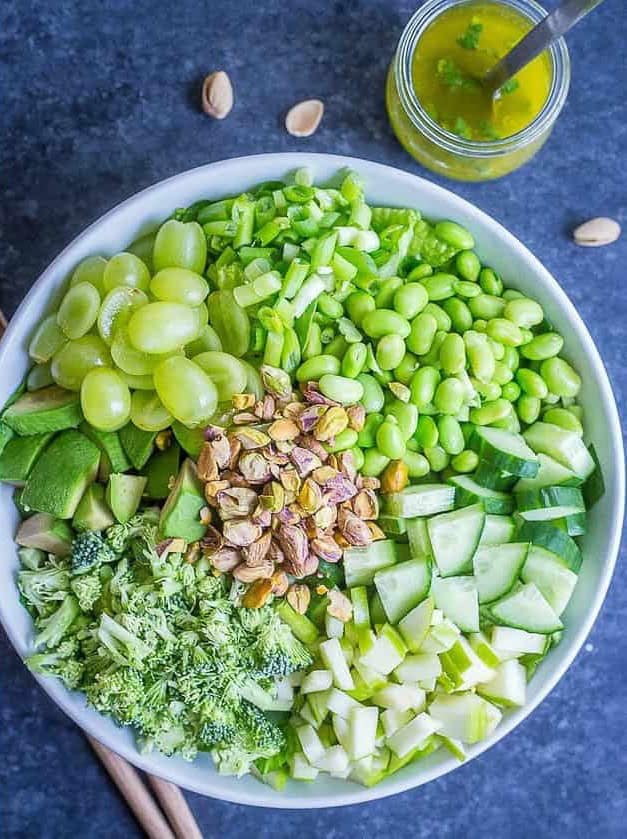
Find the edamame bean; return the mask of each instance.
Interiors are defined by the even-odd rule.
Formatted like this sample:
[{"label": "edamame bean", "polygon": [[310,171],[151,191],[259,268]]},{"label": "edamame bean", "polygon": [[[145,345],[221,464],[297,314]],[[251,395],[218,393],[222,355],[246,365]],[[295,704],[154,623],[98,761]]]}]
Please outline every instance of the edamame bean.
[{"label": "edamame bean", "polygon": [[562,348],[564,342],[562,336],[554,332],[547,332],[536,336],[528,343],[521,347],[520,352],[525,358],[534,361],[542,361],[558,355]]},{"label": "edamame bean", "polygon": [[464,392],[464,388],[460,380],[456,378],[446,378],[437,386],[433,401],[436,408],[440,413],[454,415],[458,414],[463,404]]},{"label": "edamame bean", "polygon": [[457,455],[463,451],[465,443],[462,431],[459,423],[453,416],[447,415],[439,418],[438,422],[439,442],[443,449],[450,455]]},{"label": "edamame bean", "polygon": [[474,283],[468,281],[458,280],[454,285],[455,294],[462,298],[469,299],[475,298],[481,294],[480,288]]},{"label": "edamame bean", "polygon": [[338,375],[340,372],[340,363],[339,359],[332,355],[323,354],[307,360],[300,365],[296,372],[296,378],[298,382],[314,381],[318,381],[323,375],[328,374]]},{"label": "edamame bean", "polygon": [[463,338],[456,333],[449,333],[444,339],[439,349],[439,359],[444,373],[451,376],[461,372],[466,367],[466,357],[465,346]]},{"label": "edamame bean", "polygon": [[434,230],[436,236],[452,247],[461,250],[471,250],[474,246],[474,239],[471,233],[467,229],[456,223],[448,220],[436,223]]},{"label": "edamame bean", "polygon": [[478,332],[485,333],[487,326],[487,321],[484,319],[476,319],[473,323],[473,330]]},{"label": "edamame bean", "polygon": [[432,266],[427,263],[420,263],[412,269],[407,278],[407,282],[413,282],[418,281],[433,274],[433,270]]},{"label": "edamame bean", "polygon": [[566,409],[571,413],[581,422],[583,418],[583,407],[577,404],[572,404]]},{"label": "edamame bean", "polygon": [[425,456],[417,452],[413,451],[408,448],[403,455],[402,459],[406,466],[408,473],[408,477],[413,479],[425,477],[430,472],[430,464]]},{"label": "edamame bean", "polygon": [[515,378],[524,393],[530,396],[540,399],[544,399],[548,393],[548,386],[539,374],[527,368],[521,368],[516,373]]},{"label": "edamame bean", "polygon": [[430,350],[420,358],[420,363],[427,366],[433,366],[439,369],[440,363],[439,356],[440,348],[448,333],[444,331],[438,330],[435,335]]},{"label": "edamame bean", "polygon": [[504,358],[505,352],[505,347],[501,342],[497,341],[489,336],[487,336],[488,343],[490,347],[492,353],[496,361],[500,361]]},{"label": "edamame bean", "polygon": [[414,373],[418,367],[418,359],[411,353],[406,351],[401,363],[393,370],[394,379],[408,386]]},{"label": "edamame bean", "polygon": [[358,441],[358,434],[353,428],[346,428],[335,436],[333,444],[325,444],[325,449],[330,453],[337,453],[354,447]]},{"label": "edamame bean", "polygon": [[524,340],[520,330],[514,323],[504,318],[493,318],[488,321],[486,332],[490,338],[506,346],[515,347],[520,346]]},{"label": "edamame bean", "polygon": [[373,477],[378,477],[384,470],[390,462],[390,458],[381,453],[377,448],[368,448],[364,454],[364,461],[360,471],[364,476]]},{"label": "edamame bean", "polygon": [[360,401],[367,414],[380,411],[384,404],[384,393],[382,387],[373,376],[367,373],[360,373],[357,377],[363,388],[363,395]]},{"label": "edamame bean", "polygon": [[405,354],[405,342],[399,335],[392,334],[386,335],[378,340],[375,357],[377,362],[382,370],[392,370],[400,364]]},{"label": "edamame bean", "polygon": [[411,320],[427,306],[429,299],[427,291],[422,283],[409,283],[399,288],[394,294],[393,301],[393,307],[400,315],[409,320]]},{"label": "edamame bean", "polygon": [[518,369],[520,362],[519,354],[515,348],[510,346],[506,346],[504,355],[502,361],[515,373]]},{"label": "edamame bean", "polygon": [[513,371],[505,364],[503,362],[497,361],[495,364],[495,368],[493,377],[493,381],[502,386],[513,380],[514,375]]},{"label": "edamame bean", "polygon": [[462,474],[473,472],[477,467],[479,463],[479,458],[476,452],[469,449],[465,449],[451,459],[451,467],[457,472]]},{"label": "edamame bean", "polygon": [[542,400],[545,405],[553,406],[558,404],[560,401],[560,397],[556,394],[549,392],[546,397]]},{"label": "edamame bean", "polygon": [[520,422],[517,415],[513,409],[506,417],[493,423],[493,427],[501,428],[514,433],[519,433],[521,429]]},{"label": "edamame bean", "polygon": [[366,362],[367,352],[367,346],[362,342],[358,342],[350,345],[347,350],[342,360],[341,367],[341,371],[342,375],[352,378],[356,378],[363,370]]},{"label": "edamame bean", "polygon": [[471,378],[471,382],[476,391],[480,394],[484,401],[492,401],[499,398],[501,395],[501,388],[499,384],[493,381],[489,382],[483,382],[475,378]]},{"label": "edamame bean", "polygon": [[359,446],[355,446],[350,449],[350,453],[352,454],[354,467],[358,472],[362,470],[365,458],[364,453]]},{"label": "edamame bean", "polygon": [[428,313],[422,312],[412,321],[409,334],[406,339],[406,343],[409,350],[417,355],[423,355],[428,352],[433,342],[438,326],[437,322],[434,316]]},{"label": "edamame bean", "polygon": [[387,413],[395,417],[405,441],[412,437],[416,431],[418,420],[418,408],[412,403],[405,403],[396,399],[387,406]]},{"label": "edamame bean", "polygon": [[540,324],[544,319],[544,313],[542,307],[535,301],[531,299],[522,297],[508,301],[504,310],[503,316],[514,323],[517,327],[528,328]]},{"label": "edamame bean", "polygon": [[583,428],[578,418],[570,410],[563,408],[550,408],[543,414],[543,421],[555,425],[559,426],[565,430],[572,431],[581,436],[583,435]]},{"label": "edamame bean", "polygon": [[454,296],[443,302],[442,308],[451,319],[452,330],[462,335],[472,328],[473,320],[471,312],[465,302]]},{"label": "edamame bean", "polygon": [[436,423],[431,416],[424,415],[420,415],[418,421],[414,438],[421,449],[431,448],[437,445],[439,437],[439,432]]},{"label": "edamame bean", "polygon": [[505,307],[505,303],[500,297],[483,293],[471,299],[468,304],[471,312],[474,318],[479,318],[487,320],[498,317],[501,317]]},{"label": "edamame bean", "polygon": [[435,318],[437,325],[437,330],[447,332],[451,331],[452,322],[449,316],[444,309],[444,308],[435,303],[429,302],[423,311],[427,314],[431,314]]},{"label": "edamame bean", "polygon": [[343,358],[349,345],[343,335],[337,335],[333,340],[326,345],[325,350],[326,354],[334,356],[339,360]]},{"label": "edamame bean", "polygon": [[383,414],[379,413],[371,413],[366,416],[364,426],[358,434],[357,444],[362,448],[373,448],[376,444],[376,434],[380,426],[384,420]]},{"label": "edamame bean", "polygon": [[438,272],[429,277],[426,277],[422,282],[427,292],[430,301],[438,301],[446,299],[454,295],[454,284],[458,281],[454,275],[442,272]]},{"label": "edamame bean", "polygon": [[410,400],[421,412],[425,406],[433,402],[436,389],[441,379],[440,373],[434,367],[426,366],[418,369],[412,378],[410,385]]},{"label": "edamame bean", "polygon": [[411,331],[411,327],[409,321],[393,310],[385,309],[378,309],[366,314],[362,321],[362,329],[368,336],[374,339],[378,339],[386,335],[395,334],[404,339],[408,337]]},{"label": "edamame bean", "polygon": [[490,382],[493,378],[495,367],[495,359],[486,335],[475,330],[466,331],[463,338],[467,354],[471,369],[475,377],[484,383]]},{"label": "edamame bean", "polygon": [[334,320],[335,320],[343,316],[344,312],[343,306],[336,299],[324,291],[317,299],[317,310],[322,314]]},{"label": "edamame bean", "polygon": [[527,424],[532,424],[537,420],[540,414],[541,406],[541,402],[539,398],[530,395],[524,394],[518,400],[516,404],[516,411],[521,421]]},{"label": "edamame bean", "polygon": [[424,454],[431,468],[435,472],[440,472],[447,467],[450,461],[450,457],[441,446],[437,446],[425,449]]},{"label": "edamame bean", "polygon": [[491,268],[484,268],[480,271],[479,278],[479,284],[482,290],[485,294],[500,297],[503,292],[503,284],[501,279],[497,273]]},{"label": "edamame bean", "polygon": [[345,308],[350,319],[357,327],[361,327],[361,324],[365,315],[375,310],[376,306],[375,300],[371,295],[364,291],[355,291],[348,296],[345,302]]},{"label": "edamame bean", "polygon": [[503,419],[512,412],[512,404],[503,398],[500,398],[493,401],[484,403],[481,407],[471,409],[470,414],[470,421],[477,425],[490,425],[498,421]]},{"label": "edamame bean", "polygon": [[333,374],[324,374],[319,381],[319,387],[321,392],[328,398],[343,404],[350,404],[358,402],[364,396],[364,389],[362,384],[357,380]]},{"label": "edamame bean", "polygon": [[478,279],[481,268],[479,259],[475,252],[471,250],[464,250],[457,254],[455,262],[457,272],[464,280],[475,283]]},{"label": "edamame bean", "polygon": [[385,456],[392,460],[400,459],[404,454],[406,449],[405,440],[396,420],[392,415],[388,415],[377,431],[376,436],[377,449]]},{"label": "edamame bean", "polygon": [[503,386],[501,394],[503,398],[510,402],[516,402],[521,394],[521,389],[519,385],[514,381],[510,381]]},{"label": "edamame bean", "polygon": [[525,295],[519,291],[514,289],[507,289],[502,293],[502,297],[507,301],[518,299],[525,297]]},{"label": "edamame bean", "polygon": [[540,374],[548,386],[549,391],[561,397],[574,397],[579,393],[581,386],[581,379],[574,369],[563,359],[554,357],[542,362],[540,370]]},{"label": "edamame bean", "polygon": [[395,294],[403,285],[402,279],[398,277],[392,277],[383,282],[375,297],[375,302],[377,309],[389,309],[393,304]]}]

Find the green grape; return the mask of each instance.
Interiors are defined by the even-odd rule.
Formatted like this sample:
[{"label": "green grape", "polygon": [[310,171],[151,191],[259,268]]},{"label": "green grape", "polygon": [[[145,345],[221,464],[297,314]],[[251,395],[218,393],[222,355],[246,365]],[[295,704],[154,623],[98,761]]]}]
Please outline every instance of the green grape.
[{"label": "green grape", "polygon": [[163,224],[158,231],[154,242],[153,259],[154,270],[158,272],[165,268],[175,267],[188,269],[200,274],[204,271],[207,253],[206,237],[202,227],[196,222],[185,223],[172,219]]},{"label": "green grape", "polygon": [[219,337],[213,328],[207,324],[203,329],[197,339],[186,345],[186,354],[191,358],[201,353],[208,351],[222,351],[222,344]]},{"label": "green grape", "polygon": [[100,295],[95,286],[88,282],[82,282],[69,289],[62,300],[57,315],[57,323],[68,338],[72,340],[78,339],[90,331],[98,316],[100,305]]},{"label": "green grape", "polygon": [[102,431],[115,431],[127,423],[131,413],[131,394],[128,386],[121,378],[117,372],[107,367],[97,367],[87,373],[81,385],[81,406],[85,418],[91,426]]},{"label": "green grape", "polygon": [[139,289],[120,286],[109,292],[102,303],[97,322],[98,332],[107,345],[112,343],[114,334],[118,328],[127,324],[133,312],[138,308],[148,303],[148,296]]},{"label": "green grape", "polygon": [[156,237],[156,232],[152,232],[134,241],[126,250],[131,253],[140,258],[145,264],[152,275],[153,271],[153,254],[154,244]]},{"label": "green grape", "polygon": [[193,311],[196,313],[198,322],[198,330],[197,335],[201,335],[200,334],[208,324],[209,317],[207,307],[205,304],[201,303],[200,305],[192,307]]},{"label": "green grape", "polygon": [[162,430],[172,425],[173,417],[166,409],[156,393],[153,391],[138,391],[133,392],[131,400],[130,416],[133,424],[140,429],[153,432]]},{"label": "green grape", "polygon": [[201,367],[210,378],[217,389],[219,402],[231,401],[232,395],[245,392],[248,378],[247,372],[243,364],[235,357],[223,352],[209,351],[193,357],[193,362]]},{"label": "green grape", "polygon": [[139,350],[153,354],[161,354],[171,352],[196,339],[200,331],[199,324],[199,313],[190,307],[177,303],[154,302],[137,309],[132,315],[128,324],[128,331],[131,342]]},{"label": "green grape", "polygon": [[49,363],[35,365],[32,369],[31,369],[27,377],[26,383],[28,391],[34,391],[55,383],[52,377]]},{"label": "green grape", "polygon": [[44,363],[50,360],[55,353],[67,342],[67,338],[58,325],[56,313],[46,317],[38,326],[34,333],[29,345],[28,351],[31,358],[38,363]]},{"label": "green grape", "polygon": [[117,372],[121,379],[133,390],[154,390],[154,382],[152,374],[138,375],[129,374],[119,368],[116,372]]},{"label": "green grape", "polygon": [[108,347],[98,335],[86,335],[76,340],[69,341],[53,356],[51,366],[51,373],[54,380],[57,384],[69,390],[78,391],[87,373],[95,367],[111,366],[112,362]]},{"label": "green grape", "polygon": [[148,354],[136,349],[129,340],[127,328],[121,327],[116,332],[110,349],[111,355],[117,367],[124,372],[136,376],[151,375],[158,364],[172,353],[167,353],[163,355]]},{"label": "green grape", "polygon": [[200,275],[187,269],[179,268],[166,268],[158,272],[152,279],[150,283],[150,290],[154,297],[161,301],[182,303],[193,307],[198,306],[204,301],[210,291],[207,281]]},{"label": "green grape", "polygon": [[98,256],[91,256],[81,261],[74,271],[69,284],[71,288],[83,282],[87,282],[94,286],[102,298],[106,294],[103,279],[107,261],[104,257]]},{"label": "green grape", "polygon": [[213,382],[200,366],[182,356],[174,356],[158,364],[153,374],[157,393],[167,410],[178,420],[188,426],[194,427],[208,420],[216,410],[218,403],[218,392]]},{"label": "green grape", "polygon": [[126,252],[121,252],[112,257],[107,264],[104,273],[103,281],[105,289],[108,292],[117,287],[122,286],[140,289],[147,292],[150,282],[150,275],[148,269],[143,261],[133,254]]}]

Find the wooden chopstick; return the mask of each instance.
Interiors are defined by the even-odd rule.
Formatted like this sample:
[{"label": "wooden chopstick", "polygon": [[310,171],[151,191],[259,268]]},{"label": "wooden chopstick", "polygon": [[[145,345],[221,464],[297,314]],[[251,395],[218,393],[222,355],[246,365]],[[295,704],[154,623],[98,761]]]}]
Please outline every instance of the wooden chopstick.
[{"label": "wooden chopstick", "polygon": [[147,780],[168,819],[177,839],[203,839],[203,835],[179,787],[167,781],[147,773]]},{"label": "wooden chopstick", "polygon": [[6,329],[8,321],[7,320],[4,314],[0,308],[0,339]]}]

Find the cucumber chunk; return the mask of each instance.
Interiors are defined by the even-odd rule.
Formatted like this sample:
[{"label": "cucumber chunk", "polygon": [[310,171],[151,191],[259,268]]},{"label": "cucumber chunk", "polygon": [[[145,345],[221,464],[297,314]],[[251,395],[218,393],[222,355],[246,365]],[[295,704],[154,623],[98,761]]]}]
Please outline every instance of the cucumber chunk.
[{"label": "cucumber chunk", "polygon": [[432,597],[427,597],[425,600],[409,612],[399,623],[397,627],[407,647],[410,651],[415,652],[419,650],[430,628],[434,607],[434,603]]},{"label": "cucumber chunk", "polygon": [[514,499],[507,493],[482,487],[468,475],[458,475],[451,478],[449,482],[455,487],[455,503],[457,507],[463,507],[481,502],[486,513],[501,515],[506,515],[514,511]]},{"label": "cucumber chunk", "polygon": [[577,536],[585,534],[587,529],[587,524],[586,513],[582,512],[579,513],[568,515],[563,518],[559,518],[552,521],[553,525],[562,529],[570,536]]},{"label": "cucumber chunk", "polygon": [[409,545],[409,550],[411,558],[420,559],[432,556],[432,549],[428,533],[427,519],[419,517],[406,520],[406,529]]},{"label": "cucumber chunk", "polygon": [[480,539],[480,545],[488,545],[501,544],[509,542],[514,538],[516,529],[514,521],[512,517],[487,514],[485,518],[485,524]]},{"label": "cucumber chunk", "polygon": [[348,588],[372,584],[375,575],[378,571],[396,564],[403,554],[401,547],[391,540],[378,540],[365,547],[350,548],[345,551],[343,561],[346,583]]},{"label": "cucumber chunk", "polygon": [[518,538],[522,541],[528,541],[545,548],[563,559],[573,572],[578,573],[582,562],[582,554],[577,544],[571,536],[561,528],[550,523],[544,522],[524,522],[518,529]]},{"label": "cucumber chunk", "polygon": [[480,461],[472,476],[476,483],[485,488],[501,491],[510,491],[516,482],[517,478],[509,473],[501,471],[495,470],[493,466],[486,461]]},{"label": "cucumber chunk", "polygon": [[439,515],[429,519],[427,523],[428,534],[432,549],[434,558],[441,576],[446,577],[457,575],[466,571],[470,570],[473,556],[479,543],[485,520],[485,513],[480,503],[462,509]]},{"label": "cucumber chunk", "polygon": [[588,477],[583,488],[583,493],[587,509],[591,509],[603,495],[605,491],[605,485],[599,460],[594,445],[590,444],[588,448],[593,461],[595,465],[594,471]]},{"label": "cucumber chunk", "polygon": [[521,435],[508,430],[494,427],[475,427],[469,444],[479,455],[480,459],[490,464],[495,472],[503,472],[522,477],[532,477],[537,474],[539,467],[537,456]]},{"label": "cucumber chunk", "polygon": [[520,492],[515,493],[515,498],[519,514],[527,521],[544,521],[566,517],[585,512],[585,504],[581,490],[575,487],[554,486]]},{"label": "cucumber chunk", "polygon": [[550,634],[563,629],[563,625],[559,617],[534,583],[526,583],[491,606],[490,610],[492,617],[497,624],[523,629],[530,632],[542,634]]},{"label": "cucumber chunk", "polygon": [[409,486],[400,492],[388,494],[386,501],[386,512],[392,515],[408,518],[413,518],[419,516],[428,516],[453,509],[455,505],[455,490],[447,484],[426,484]]},{"label": "cucumber chunk", "polygon": [[572,471],[548,455],[543,453],[538,453],[539,469],[536,475],[531,478],[520,478],[514,487],[514,492],[521,492],[539,489],[547,486],[568,485],[573,486],[581,484],[581,479]]},{"label": "cucumber chunk", "polygon": [[479,604],[477,586],[472,576],[458,576],[445,578],[435,578],[432,585],[435,604],[437,608],[441,609],[445,616],[464,632],[479,632]]},{"label": "cucumber chunk", "polygon": [[381,600],[387,618],[390,623],[396,624],[426,597],[431,585],[431,563],[429,559],[413,559],[379,571],[374,575],[374,584]]},{"label": "cucumber chunk", "polygon": [[581,438],[576,432],[569,431],[549,423],[537,422],[525,431],[523,435],[529,446],[536,452],[547,454],[572,471],[580,478],[585,480],[595,470],[595,464],[593,459]]},{"label": "cucumber chunk", "polygon": [[473,557],[473,568],[479,596],[479,603],[488,603],[498,599],[508,593],[513,587],[525,562],[529,547],[529,543],[509,543],[505,544],[480,547]]},{"label": "cucumber chunk", "polygon": [[508,707],[519,707],[524,705],[526,697],[526,670],[515,658],[501,664],[493,678],[477,686],[477,693],[487,699],[501,706]]},{"label": "cucumber chunk", "polygon": [[498,708],[483,698],[472,693],[456,695],[448,695],[438,694],[429,707],[429,711],[434,718],[442,723],[441,733],[456,740],[469,744],[478,742],[489,737],[501,720],[502,715]]},{"label": "cucumber chunk", "polygon": [[568,603],[576,585],[578,577],[561,557],[543,547],[532,545],[530,549],[521,573],[521,577],[525,583],[534,583],[558,616],[562,614]]}]

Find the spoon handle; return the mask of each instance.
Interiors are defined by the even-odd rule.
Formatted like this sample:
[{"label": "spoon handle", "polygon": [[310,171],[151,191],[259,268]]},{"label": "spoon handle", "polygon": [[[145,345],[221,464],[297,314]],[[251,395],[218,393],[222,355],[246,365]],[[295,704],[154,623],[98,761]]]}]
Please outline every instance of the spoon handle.
[{"label": "spoon handle", "polygon": [[492,68],[486,74],[483,81],[485,86],[495,91],[506,81],[513,76],[555,41],[566,33],[589,12],[602,2],[602,0],[564,0],[561,4],[543,19],[540,23],[533,27],[525,37]]}]

